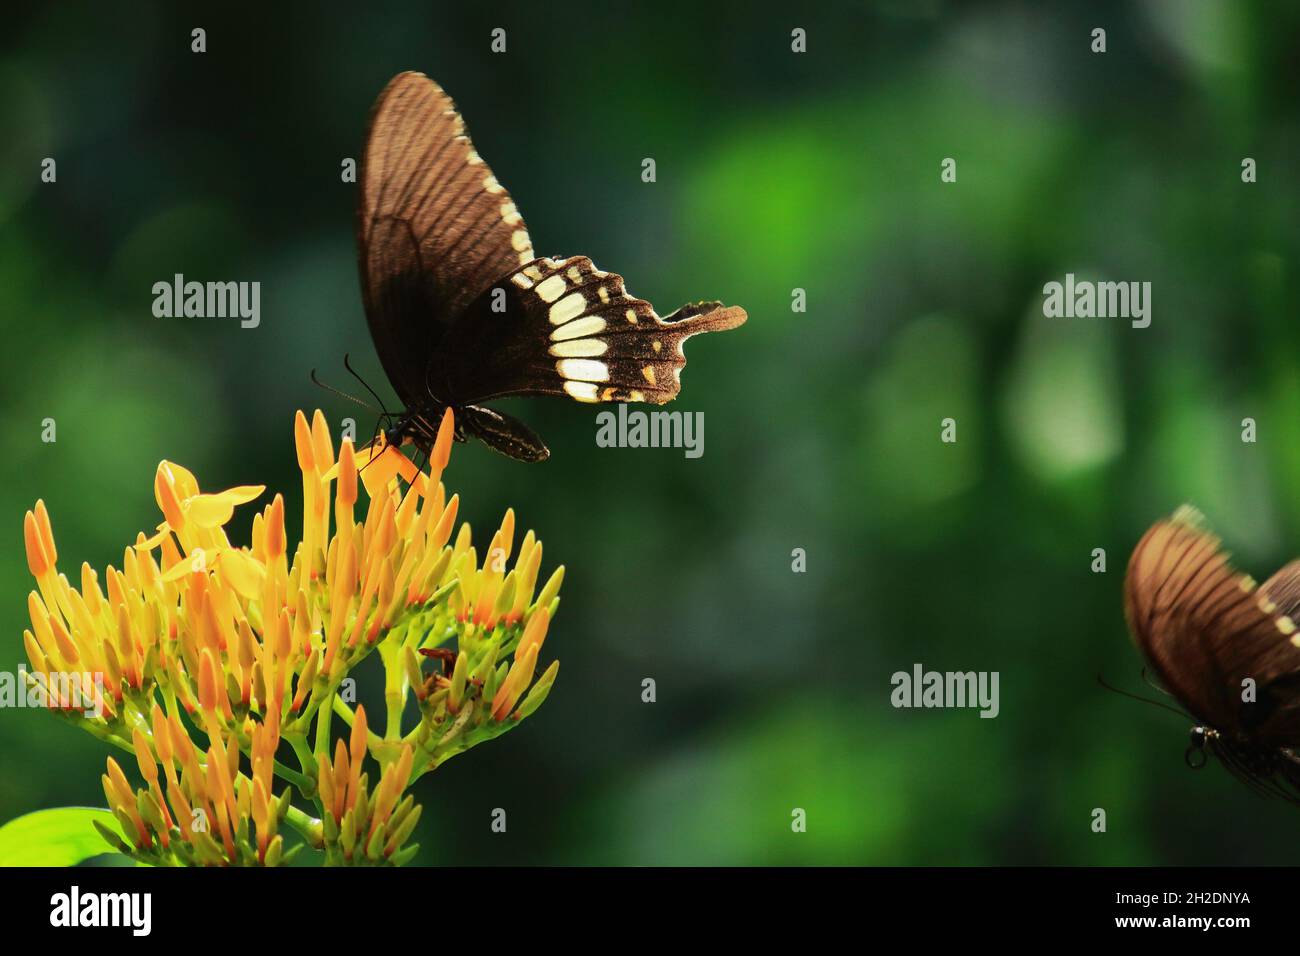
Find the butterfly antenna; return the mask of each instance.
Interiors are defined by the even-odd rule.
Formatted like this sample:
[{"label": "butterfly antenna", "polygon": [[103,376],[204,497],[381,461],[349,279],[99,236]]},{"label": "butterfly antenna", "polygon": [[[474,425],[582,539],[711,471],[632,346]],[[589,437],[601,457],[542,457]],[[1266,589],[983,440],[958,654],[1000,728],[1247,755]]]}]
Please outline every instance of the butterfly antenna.
[{"label": "butterfly antenna", "polygon": [[1181,711],[1160,701],[1143,697],[1120,689],[1111,685],[1098,673],[1097,678],[1099,683],[1103,688],[1126,697],[1164,709],[1180,716],[1180,718],[1187,719],[1187,715]]},{"label": "butterfly antenna", "polygon": [[1152,680],[1149,675],[1146,667],[1141,670],[1141,675],[1144,682],[1151,688],[1168,697],[1174,697],[1169,691]]},{"label": "butterfly antenna", "polygon": [[349,373],[353,375],[373,397],[378,404],[385,418],[391,418],[391,414],[387,410],[383,401],[370,385],[362,378],[350,364],[350,353],[345,353],[344,360],[344,364]]},{"label": "butterfly antenna", "polygon": [[310,377],[314,384],[336,395],[361,406],[371,411],[379,411],[367,402],[355,396],[343,391],[320,380],[314,367],[310,373]]}]

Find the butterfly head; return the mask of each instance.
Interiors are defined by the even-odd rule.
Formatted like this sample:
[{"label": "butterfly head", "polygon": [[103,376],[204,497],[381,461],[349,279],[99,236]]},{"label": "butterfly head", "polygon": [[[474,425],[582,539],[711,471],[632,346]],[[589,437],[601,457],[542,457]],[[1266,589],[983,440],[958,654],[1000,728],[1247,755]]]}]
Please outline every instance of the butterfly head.
[{"label": "butterfly head", "polygon": [[1217,730],[1203,726],[1193,726],[1190,731],[1190,742],[1185,754],[1185,761],[1190,768],[1197,769],[1204,767],[1208,759],[1206,748],[1208,743],[1212,748],[1213,742],[1220,736]]},{"label": "butterfly head", "polygon": [[[437,438],[439,427],[444,408],[407,411],[400,415],[391,415],[382,419],[383,427],[381,433],[384,444],[399,447],[406,444],[412,444],[421,452],[427,454],[431,451]],[[458,417],[456,421],[454,437],[457,441],[465,441]]]}]

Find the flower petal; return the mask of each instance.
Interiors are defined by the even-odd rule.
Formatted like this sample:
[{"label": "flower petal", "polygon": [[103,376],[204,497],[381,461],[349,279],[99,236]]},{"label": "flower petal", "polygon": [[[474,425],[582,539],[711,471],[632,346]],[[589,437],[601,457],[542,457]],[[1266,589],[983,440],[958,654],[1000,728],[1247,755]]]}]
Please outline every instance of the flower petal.
[{"label": "flower petal", "polygon": [[409,482],[414,480],[419,470],[409,458],[392,446],[384,446],[371,456],[368,452],[372,446],[368,446],[356,452],[359,473],[368,493],[372,498],[396,476],[400,475]]},{"label": "flower petal", "polygon": [[221,552],[216,562],[222,580],[241,596],[249,600],[257,599],[261,594],[266,572],[265,566],[259,561],[242,551],[234,548]]},{"label": "flower petal", "polygon": [[187,520],[202,528],[209,529],[221,527],[231,519],[234,507],[254,500],[264,492],[266,486],[240,486],[215,494],[198,494],[184,501],[182,507]]}]

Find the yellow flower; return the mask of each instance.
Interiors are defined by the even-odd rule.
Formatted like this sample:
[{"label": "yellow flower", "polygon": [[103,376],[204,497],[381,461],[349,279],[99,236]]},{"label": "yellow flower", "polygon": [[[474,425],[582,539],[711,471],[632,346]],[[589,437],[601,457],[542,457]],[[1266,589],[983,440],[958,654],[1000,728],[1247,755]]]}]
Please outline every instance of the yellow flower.
[{"label": "yellow flower", "polygon": [[[38,587],[28,596],[32,628],[24,633],[33,684],[61,687],[46,702],[107,742],[133,752],[144,786],[133,789],[120,765],[110,757],[103,789],[130,845],[121,848],[144,860],[210,864],[277,863],[289,858],[279,828],[286,821],[333,862],[405,862],[416,850],[405,845],[420,816],[406,788],[446,759],[504,731],[538,707],[554,682],[558,661],[534,682],[539,652],[559,602],[562,566],[536,594],[543,546],[528,530],[515,553],[515,515],[508,509],[480,564],[467,524],[455,527],[460,498],[447,496],[441,480],[455,431],[450,410],[442,421],[427,473],[382,441],[357,451],[344,439],[337,455],[322,413],[296,414],[294,432],[303,486],[302,539],[290,550],[280,494],[254,516],[250,546],[233,545],[224,531],[236,508],[261,498],[265,487],[251,485],[205,494],[192,473],[171,461],[159,463],[153,488],[164,521],[125,550],[121,569],[106,568],[102,589],[96,572],[83,564],[79,590],[60,574],[48,512],[39,500],[23,524],[28,563]],[[376,649],[384,663],[387,728],[381,737],[340,693],[351,669]],[[420,703],[420,722],[408,731],[402,727],[403,704],[411,691]],[[445,658],[450,668],[423,673],[418,651]],[[331,751],[330,721],[336,714],[352,727]],[[275,760],[282,740],[298,755],[297,771]],[[292,805],[293,790],[315,804],[319,820]],[[88,708],[80,691],[102,686],[100,707]],[[368,490],[368,506],[358,515],[358,477]],[[368,759],[380,767],[373,789],[362,767]]]}]

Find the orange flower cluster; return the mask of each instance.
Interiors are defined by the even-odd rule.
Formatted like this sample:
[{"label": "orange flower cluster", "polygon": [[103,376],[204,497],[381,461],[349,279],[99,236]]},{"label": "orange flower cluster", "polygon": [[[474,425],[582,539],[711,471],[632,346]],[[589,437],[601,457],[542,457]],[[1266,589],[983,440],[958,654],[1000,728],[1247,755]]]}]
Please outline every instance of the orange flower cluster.
[{"label": "orange flower cluster", "polygon": [[333,761],[322,759],[320,763],[319,786],[325,812],[323,818],[326,843],[346,863],[374,863],[389,862],[400,865],[415,855],[416,847],[401,848],[420,819],[421,809],[410,795],[401,798],[413,766],[414,752],[410,745],[401,745],[399,758],[384,769],[378,786],[372,795],[362,764],[367,751],[365,710],[358,707],[348,747],[341,738],[337,741]]},{"label": "orange flower cluster", "polygon": [[[357,451],[344,439],[337,455],[321,412],[310,421],[299,412],[294,437],[303,481],[303,532],[291,551],[279,494],[254,517],[251,547],[234,546],[224,531],[236,508],[262,495],[261,485],[204,494],[190,471],[164,460],[157,469],[153,490],[165,521],[125,551],[121,571],[109,566],[103,579],[83,564],[79,590],[60,573],[48,514],[42,501],[27,513],[24,529],[28,563],[38,587],[28,598],[32,627],[24,633],[33,686],[62,688],[43,702],[99,737],[134,754],[145,786],[134,788],[111,758],[103,786],[122,833],[105,833],[113,845],[149,862],[273,864],[289,858],[278,825],[287,821],[307,845],[325,850],[327,862],[405,862],[416,851],[404,846],[420,816],[406,788],[450,756],[500,734],[537,709],[555,681],[558,661],[534,682],[540,650],[559,601],[562,566],[536,594],[543,546],[529,530],[514,562],[514,513],[507,510],[481,565],[467,525],[456,526],[459,497],[447,497],[441,480],[455,432],[450,411],[444,417],[426,473],[382,441]],[[352,668],[374,651],[385,665],[386,733],[372,733],[356,700]],[[347,747],[340,738],[331,761],[331,719],[336,715],[352,726]],[[400,724],[409,693],[420,702],[421,720],[407,732]],[[275,760],[282,740],[298,756],[298,770]],[[319,819],[292,804],[294,792],[315,804]],[[380,764],[374,791],[362,766],[367,758]],[[100,691],[101,706],[88,710],[82,692]],[[446,662],[426,675],[420,653]],[[370,498],[363,517],[358,515],[359,481]],[[289,786],[272,791],[277,776]]]},{"label": "orange flower cluster", "polygon": [[[279,735],[275,709],[266,724],[252,723],[250,753],[251,773],[246,777],[240,774],[240,745],[236,735],[224,736],[212,720],[207,731],[210,744],[205,753],[199,751],[177,715],[166,716],[155,703],[149,734],[137,727],[132,734],[135,756],[146,786],[135,791],[117,762],[109,756],[103,788],[111,809],[128,841],[102,827],[100,832],[118,850],[149,862],[179,862],[202,865],[259,864],[274,866],[293,858],[301,844],[285,855],[284,839],[276,831],[291,809],[291,790],[286,786],[278,798],[272,795],[273,763]],[[218,713],[204,708],[205,717]]]}]

